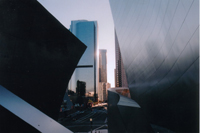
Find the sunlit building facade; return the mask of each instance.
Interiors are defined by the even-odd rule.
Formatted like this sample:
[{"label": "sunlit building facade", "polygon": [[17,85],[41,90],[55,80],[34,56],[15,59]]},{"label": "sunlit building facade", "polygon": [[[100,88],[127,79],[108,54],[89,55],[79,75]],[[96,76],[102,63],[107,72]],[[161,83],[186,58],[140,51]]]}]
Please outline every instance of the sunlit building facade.
[{"label": "sunlit building facade", "polygon": [[96,93],[96,89],[98,85],[97,83],[98,79],[98,68],[97,49],[97,29],[98,31],[97,22],[95,21],[77,20],[75,21],[71,21],[70,30],[75,36],[87,46],[87,48],[85,52],[81,58],[78,64],[78,66],[74,72],[68,87],[71,90],[75,90],[77,86],[76,85],[76,84],[78,80],[82,81],[86,83],[86,92],[93,91]]},{"label": "sunlit building facade", "polygon": [[[148,0],[140,1],[142,0],[123,1],[109,0],[112,12],[115,27],[125,71],[127,76],[128,84],[130,90],[131,98],[135,100],[141,107],[141,109],[150,124],[166,128],[172,131],[179,132],[199,132],[199,0]],[[112,123],[109,126],[110,129],[112,127]]]},{"label": "sunlit building facade", "polygon": [[107,82],[107,56],[106,53],[107,55],[107,50],[101,49],[99,51],[99,82]]},{"label": "sunlit building facade", "polygon": [[107,90],[111,87],[110,83],[102,82],[100,82],[99,85],[98,93],[98,97],[99,101],[103,102],[107,101],[107,97],[108,95]]},{"label": "sunlit building facade", "polygon": [[116,62],[115,77],[115,87],[128,87],[128,85],[125,71],[122,58],[121,55],[119,44],[118,39],[115,31],[115,52]]}]

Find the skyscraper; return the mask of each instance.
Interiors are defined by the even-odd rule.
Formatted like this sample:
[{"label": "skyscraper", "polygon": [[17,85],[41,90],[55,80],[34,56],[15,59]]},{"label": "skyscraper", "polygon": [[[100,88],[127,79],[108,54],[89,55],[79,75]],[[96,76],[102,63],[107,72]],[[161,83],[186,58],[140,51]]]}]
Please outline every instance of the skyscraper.
[{"label": "skyscraper", "polygon": [[107,55],[106,57],[107,50],[101,49],[99,51],[99,82],[107,82]]},{"label": "skyscraper", "polygon": [[107,55],[107,50],[103,49],[100,49],[99,52],[99,82],[98,95],[98,99],[101,101],[106,101],[107,99],[107,89],[110,88],[110,84],[108,83],[107,82],[107,57],[106,53]]},{"label": "skyscraper", "polygon": [[108,88],[112,87],[111,86],[110,83],[102,82],[100,82],[99,85],[98,95],[98,99],[103,102],[105,102],[107,100],[108,92],[107,93]]},{"label": "skyscraper", "polygon": [[76,92],[78,96],[85,96],[86,90],[86,83],[78,80],[77,83],[77,85]]},{"label": "skyscraper", "polygon": [[75,90],[76,88],[76,84],[78,80],[85,82],[86,82],[86,92],[95,90],[94,91],[94,94],[96,94],[97,83],[98,79],[98,60],[96,55],[97,53],[97,29],[98,31],[97,22],[95,21],[77,20],[75,21],[71,21],[70,30],[75,36],[87,46],[87,48],[85,52],[81,58],[78,64],[78,66],[74,72],[69,85],[69,89]]},{"label": "skyscraper", "polygon": [[116,62],[115,77],[115,87],[128,87],[128,85],[125,71],[122,58],[121,55],[119,44],[118,39],[115,31],[115,46]]}]

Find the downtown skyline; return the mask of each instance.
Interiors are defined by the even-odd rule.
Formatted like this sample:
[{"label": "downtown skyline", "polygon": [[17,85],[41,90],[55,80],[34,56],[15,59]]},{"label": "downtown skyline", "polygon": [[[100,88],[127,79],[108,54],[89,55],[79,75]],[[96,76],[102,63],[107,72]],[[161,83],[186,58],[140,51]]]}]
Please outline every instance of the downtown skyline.
[{"label": "downtown skyline", "polygon": [[[77,20],[98,21],[98,49],[106,49],[107,51],[107,80],[110,84],[111,82],[111,87],[115,87],[114,71],[115,67],[115,50],[114,29],[114,25],[109,3],[109,1],[105,0],[97,1],[85,0],[87,1],[72,0],[74,1],[66,0],[60,0],[56,1],[50,0],[38,0],[42,5],[43,6],[64,26],[68,29],[70,28],[71,21],[76,20]],[[99,54],[98,52],[97,55]]]},{"label": "downtown skyline", "polygon": [[[127,132],[189,132],[199,133],[199,128],[199,8],[199,0],[138,0],[128,1],[104,0],[100,1],[94,0],[87,0],[83,1],[79,0],[39,0],[43,6],[36,0],[1,0],[0,41],[0,106],[1,117],[0,132],[39,132],[48,133],[63,132],[67,133],[78,132],[102,132],[106,133]],[[114,21],[114,26],[109,22]],[[113,80],[116,79],[116,87]],[[87,90],[95,91],[89,93]],[[112,85],[111,89],[109,81]],[[97,96],[95,92],[99,92]]]}]

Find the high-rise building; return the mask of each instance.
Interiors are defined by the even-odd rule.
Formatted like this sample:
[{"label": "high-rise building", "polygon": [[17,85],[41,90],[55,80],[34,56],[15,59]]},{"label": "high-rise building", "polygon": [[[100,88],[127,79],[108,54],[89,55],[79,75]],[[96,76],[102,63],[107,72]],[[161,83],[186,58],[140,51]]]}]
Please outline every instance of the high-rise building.
[{"label": "high-rise building", "polygon": [[69,85],[69,89],[74,90],[76,89],[76,84],[78,80],[85,82],[86,82],[86,92],[90,91],[94,91],[95,96],[96,96],[96,92],[98,77],[98,68],[97,49],[97,29],[98,31],[97,22],[95,21],[77,20],[75,21],[71,21],[70,30],[75,36],[87,46],[87,48],[85,52],[81,58],[75,71],[74,72]]},{"label": "high-rise building", "polygon": [[[145,1],[137,0],[123,1],[109,0],[114,21],[114,23],[126,74],[131,97],[133,99],[141,106],[142,111],[150,124],[166,128],[175,132],[199,132],[199,0],[143,0]],[[117,131],[118,127],[108,120],[109,128],[112,128]],[[123,110],[115,110],[112,114],[121,111],[122,114],[118,114],[118,116],[122,116],[126,111],[121,108]],[[135,120],[127,119],[123,119],[125,124]],[[124,130],[129,130],[128,128]]]},{"label": "high-rise building", "polygon": [[86,90],[86,82],[80,81],[78,79],[77,83],[76,92],[78,96],[85,96]]},{"label": "high-rise building", "polygon": [[99,51],[99,82],[107,82],[107,55],[106,57],[107,50],[101,49]]},{"label": "high-rise building", "polygon": [[122,58],[121,55],[119,44],[118,39],[115,31],[115,46],[116,62],[115,77],[115,87],[128,87],[128,85],[125,71]]},{"label": "high-rise building", "polygon": [[103,102],[105,102],[107,99],[107,94],[108,96],[107,89],[110,88],[110,83],[107,83],[107,50],[103,49],[100,49],[99,52],[99,82],[98,95],[98,99]]},{"label": "high-rise building", "polygon": [[110,83],[102,82],[100,82],[99,85],[98,93],[98,97],[99,101],[105,102],[107,100],[108,92],[107,93],[108,88],[112,87],[111,86]]},{"label": "high-rise building", "polygon": [[111,84],[110,83],[106,83],[106,101],[108,98],[108,89],[111,88]]}]

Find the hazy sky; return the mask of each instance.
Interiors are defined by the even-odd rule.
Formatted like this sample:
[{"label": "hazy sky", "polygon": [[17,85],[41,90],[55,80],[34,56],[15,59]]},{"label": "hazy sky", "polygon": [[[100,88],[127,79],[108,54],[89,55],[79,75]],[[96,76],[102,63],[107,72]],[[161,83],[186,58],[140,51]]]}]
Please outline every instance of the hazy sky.
[{"label": "hazy sky", "polygon": [[97,21],[98,23],[99,37],[98,39],[99,49],[107,49],[107,73],[108,82],[111,83],[111,87],[115,87],[114,79],[115,59],[115,55],[114,34],[114,25],[113,21],[109,4],[109,0],[38,0],[55,18],[57,18],[68,30],[71,23],[71,20],[82,20]]}]

